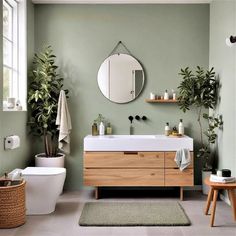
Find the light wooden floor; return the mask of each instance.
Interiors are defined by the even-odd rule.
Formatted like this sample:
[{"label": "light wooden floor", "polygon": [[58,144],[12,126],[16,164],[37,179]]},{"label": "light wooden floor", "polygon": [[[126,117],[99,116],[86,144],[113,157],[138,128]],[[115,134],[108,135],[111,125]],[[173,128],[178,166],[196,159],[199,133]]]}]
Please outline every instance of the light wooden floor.
[{"label": "light wooden floor", "polygon": [[[192,226],[178,227],[79,227],[78,222],[84,202],[91,201],[95,201],[93,197],[93,191],[89,189],[77,192],[68,192],[60,196],[55,212],[49,215],[39,216],[28,216],[26,224],[18,228],[5,230],[1,229],[0,232],[0,236],[83,236],[158,236],[172,235],[175,236],[220,236],[224,235],[231,236],[236,236],[236,222],[233,220],[231,208],[225,203],[220,200],[217,204],[215,223],[216,227],[209,227],[210,216],[204,216],[204,209],[206,201],[206,196],[202,196],[202,194],[198,192],[193,192],[187,191],[185,194],[185,201],[181,202],[181,203],[192,223]],[[104,198],[98,201],[179,201],[178,195],[174,194],[171,190],[170,192],[161,190],[150,193],[146,191],[141,192],[137,190],[131,192],[127,191],[103,192]]]}]

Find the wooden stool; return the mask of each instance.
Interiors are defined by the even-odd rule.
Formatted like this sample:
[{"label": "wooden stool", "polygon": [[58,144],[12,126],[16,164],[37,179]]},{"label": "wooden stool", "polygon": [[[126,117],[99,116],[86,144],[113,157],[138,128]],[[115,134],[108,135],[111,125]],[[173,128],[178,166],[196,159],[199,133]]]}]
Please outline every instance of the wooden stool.
[{"label": "wooden stool", "polygon": [[205,179],[204,183],[210,187],[210,190],[208,194],[206,207],[205,211],[205,215],[207,215],[209,210],[212,198],[213,195],[213,205],[211,211],[211,217],[210,226],[212,227],[214,223],[215,214],[216,208],[216,203],[218,195],[218,191],[222,189],[225,190],[227,190],[229,198],[231,202],[231,206],[233,211],[234,220],[236,220],[236,198],[235,196],[234,189],[236,189],[236,183],[224,183],[210,182],[209,177]]}]

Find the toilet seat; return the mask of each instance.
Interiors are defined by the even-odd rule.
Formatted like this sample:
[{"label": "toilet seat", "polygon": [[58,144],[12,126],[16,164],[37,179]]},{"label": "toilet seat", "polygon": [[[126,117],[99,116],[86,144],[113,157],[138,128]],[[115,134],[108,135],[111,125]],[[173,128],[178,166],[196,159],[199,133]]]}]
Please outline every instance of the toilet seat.
[{"label": "toilet seat", "polygon": [[22,169],[22,173],[23,177],[25,175],[34,175],[41,176],[39,175],[46,176],[44,175],[48,176],[47,175],[49,176],[54,175],[58,175],[66,172],[66,169],[65,168],[53,167],[28,167],[23,170]]}]

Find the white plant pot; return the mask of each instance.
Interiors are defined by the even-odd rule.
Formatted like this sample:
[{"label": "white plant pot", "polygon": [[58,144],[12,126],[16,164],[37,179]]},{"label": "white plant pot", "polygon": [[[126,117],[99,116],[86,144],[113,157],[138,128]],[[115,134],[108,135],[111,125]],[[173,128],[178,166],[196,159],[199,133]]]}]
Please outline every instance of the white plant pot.
[{"label": "white plant pot", "polygon": [[209,186],[207,186],[204,182],[204,181],[208,176],[209,178],[212,173],[212,171],[202,171],[202,190],[203,194],[208,195],[209,189],[210,189]]},{"label": "white plant pot", "polygon": [[45,155],[44,153],[40,153],[40,154],[35,155],[35,166],[38,167],[63,167],[64,169],[64,164],[65,154],[61,153],[58,154],[61,156],[55,157],[45,157]]}]

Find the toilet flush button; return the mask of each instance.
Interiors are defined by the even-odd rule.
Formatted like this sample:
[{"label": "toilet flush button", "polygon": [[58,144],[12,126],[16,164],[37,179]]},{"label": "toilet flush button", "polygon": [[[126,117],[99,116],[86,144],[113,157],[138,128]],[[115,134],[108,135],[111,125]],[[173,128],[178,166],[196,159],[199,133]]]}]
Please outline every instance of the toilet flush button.
[{"label": "toilet flush button", "polygon": [[4,145],[5,149],[14,149],[20,147],[20,140],[19,136],[15,135],[10,135],[12,136],[7,136],[5,139]]}]

